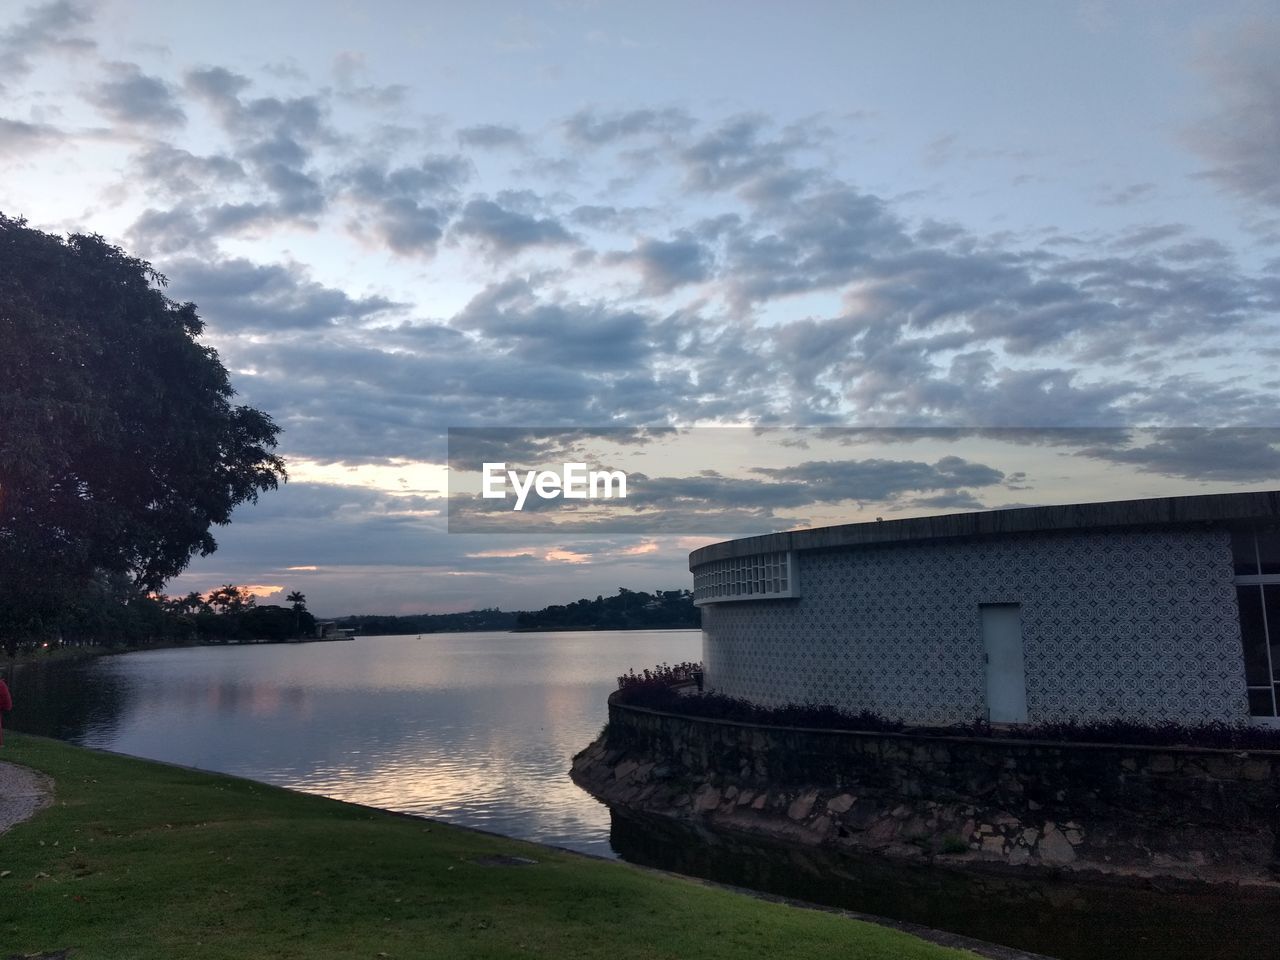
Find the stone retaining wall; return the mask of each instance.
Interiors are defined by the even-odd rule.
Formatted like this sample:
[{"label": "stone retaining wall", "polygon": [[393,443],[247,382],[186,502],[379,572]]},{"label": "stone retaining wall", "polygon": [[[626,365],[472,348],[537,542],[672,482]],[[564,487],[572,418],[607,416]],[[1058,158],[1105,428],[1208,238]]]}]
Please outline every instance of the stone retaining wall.
[{"label": "stone retaining wall", "polygon": [[615,703],[611,697],[607,734],[574,759],[573,779],[605,801],[641,810],[809,843],[868,849],[899,857],[1221,881],[1273,882],[1280,874],[1280,752],[1084,744],[769,727],[668,714]]}]

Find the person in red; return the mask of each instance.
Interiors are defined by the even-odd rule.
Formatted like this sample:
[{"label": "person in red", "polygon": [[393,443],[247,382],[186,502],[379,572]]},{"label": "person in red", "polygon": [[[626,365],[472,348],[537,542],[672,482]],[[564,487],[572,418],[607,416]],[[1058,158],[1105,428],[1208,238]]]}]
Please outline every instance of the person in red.
[{"label": "person in red", "polygon": [[[0,677],[0,717],[6,712],[11,711],[13,704],[11,694],[7,685],[4,680]],[[0,720],[0,747],[3,747],[3,729],[2,720]]]}]

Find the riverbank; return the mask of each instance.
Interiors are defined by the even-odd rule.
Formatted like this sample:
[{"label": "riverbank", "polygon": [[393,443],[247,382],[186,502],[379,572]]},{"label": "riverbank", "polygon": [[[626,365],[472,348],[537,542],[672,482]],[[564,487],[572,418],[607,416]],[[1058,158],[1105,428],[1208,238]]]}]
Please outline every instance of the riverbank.
[{"label": "riverbank", "polygon": [[3,759],[33,767],[56,781],[55,805],[3,836],[0,857],[0,943],[19,954],[73,948],[73,956],[166,960],[174,956],[237,960],[250,956],[283,958],[564,956],[614,958],[858,957],[867,959],[961,960],[972,955],[930,944],[903,933],[828,914],[771,903],[636,868],[226,777],[92,751],[41,738],[8,733]]},{"label": "riverbank", "polygon": [[0,667],[38,663],[79,660],[102,656],[117,655],[136,652],[211,647],[323,643],[354,640],[354,637],[304,637],[283,640],[251,639],[212,640],[195,642],[187,641],[163,641],[149,644],[105,646],[101,645],[62,646],[21,651],[11,656],[0,656]]},{"label": "riverbank", "polygon": [[37,648],[30,650],[23,650],[11,655],[0,656],[0,669],[10,666],[49,662],[70,661],[146,649],[158,649],[175,644],[164,644],[157,646],[111,647],[95,645],[81,646],[64,646],[49,648]]}]

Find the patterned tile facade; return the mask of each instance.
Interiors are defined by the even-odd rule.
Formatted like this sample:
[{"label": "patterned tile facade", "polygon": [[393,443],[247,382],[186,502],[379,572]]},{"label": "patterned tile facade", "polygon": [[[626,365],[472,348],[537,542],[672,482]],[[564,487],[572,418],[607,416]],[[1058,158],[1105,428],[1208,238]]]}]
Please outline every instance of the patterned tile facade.
[{"label": "patterned tile facade", "polygon": [[702,607],[703,651],[708,685],[719,692],[769,705],[797,702],[831,703],[854,711],[865,708],[913,723],[967,722],[986,715],[985,666],[979,603],[1019,603],[1021,608],[1029,723],[1121,717],[1145,721],[1234,722],[1247,720],[1244,671],[1229,536],[1224,530],[1034,534],[1030,535],[796,552],[801,598],[723,603]]}]

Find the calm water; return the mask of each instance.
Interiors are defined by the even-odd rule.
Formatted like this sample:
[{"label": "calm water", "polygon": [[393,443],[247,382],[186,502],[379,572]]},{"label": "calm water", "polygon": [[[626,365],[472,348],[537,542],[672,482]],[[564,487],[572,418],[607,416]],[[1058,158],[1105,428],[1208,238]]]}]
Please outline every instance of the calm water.
[{"label": "calm water", "polygon": [[211,647],[151,651],[22,669],[14,679],[12,728],[56,736],[82,745],[203,768],[342,799],[415,814],[611,857],[609,810],[571,783],[567,775],[571,756],[593,741],[607,719],[606,697],[626,669],[700,658],[700,631],[670,631],[427,634],[422,637],[362,637],[353,642]]}]

